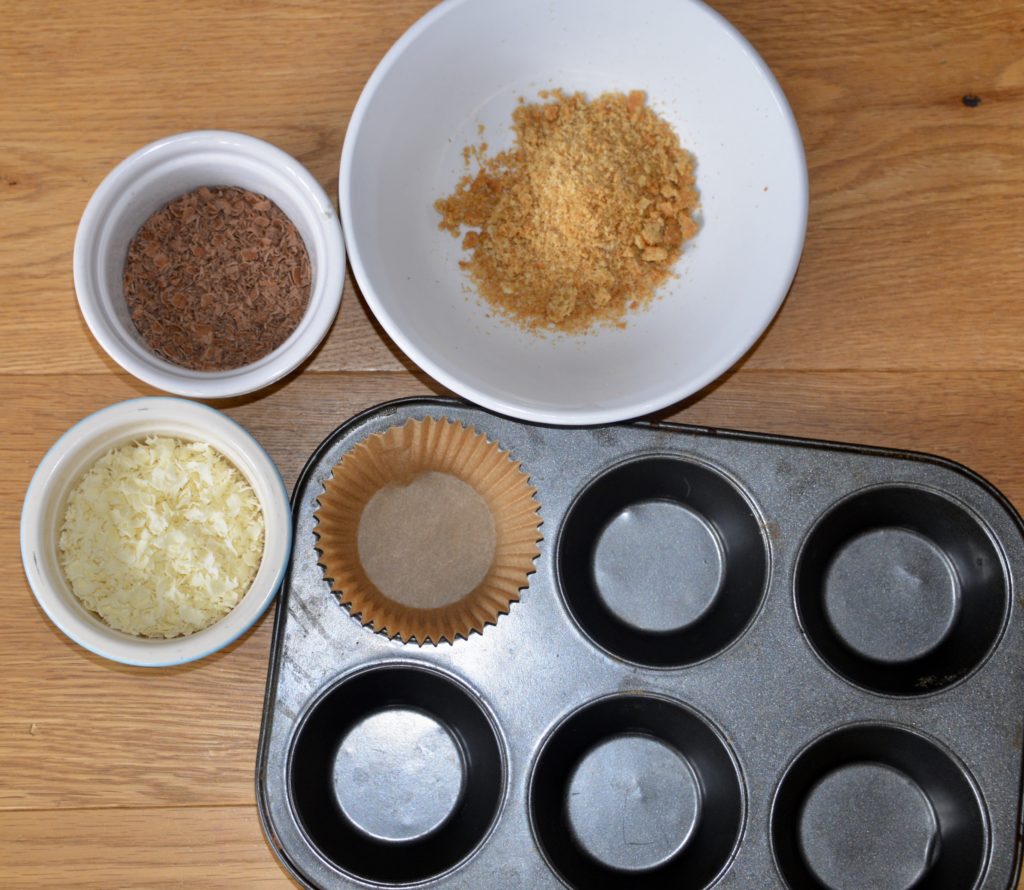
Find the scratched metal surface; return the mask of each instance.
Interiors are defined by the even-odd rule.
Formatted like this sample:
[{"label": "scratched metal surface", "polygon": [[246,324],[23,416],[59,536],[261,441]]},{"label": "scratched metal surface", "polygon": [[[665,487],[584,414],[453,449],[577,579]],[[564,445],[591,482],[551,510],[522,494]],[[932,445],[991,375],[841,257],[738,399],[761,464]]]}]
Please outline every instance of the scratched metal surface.
[{"label": "scratched metal surface", "polygon": [[[294,494],[294,556],[278,602],[257,771],[257,792],[265,830],[279,857],[300,882],[316,887],[386,886],[341,869],[316,851],[296,814],[288,776],[295,732],[313,700],[352,674],[373,666],[405,664],[435,669],[464,685],[493,723],[503,758],[500,811],[474,851],[455,867],[416,883],[424,887],[558,887],[564,884],[539,848],[530,811],[530,785],[538,753],[560,723],[589,703],[619,695],[678,701],[714,728],[738,770],[741,795],[739,839],[707,886],[730,888],[785,886],[770,841],[773,799],[787,769],[801,750],[829,733],[857,724],[894,725],[933,742],[961,766],[980,805],[985,860],[972,887],[1009,888],[1017,876],[1024,676],[1024,625],[1018,598],[1024,571],[1024,546],[1019,519],[1002,497],[979,477],[949,462],[920,455],[664,424],[571,429],[524,425],[448,399],[416,399],[381,405],[341,425],[311,458]],[[344,453],[367,435],[424,416],[444,417],[477,428],[519,460],[539,493],[544,536],[535,572],[520,602],[481,635],[436,647],[399,644],[363,627],[336,602],[316,562],[313,512],[323,483]],[[852,492],[892,484],[938,493],[974,517],[993,544],[1006,579],[1005,601],[993,644],[968,675],[937,691],[898,696],[864,689],[832,670],[807,641],[794,605],[794,578],[802,542],[827,510]],[[696,664],[657,668],[631,663],[598,647],[576,623],[559,588],[555,554],[567,512],[582,490],[613,467],[658,455],[693,461],[730,482],[748,503],[767,557],[767,579],[753,617],[729,646]],[[678,854],[709,811],[708,791],[689,771],[685,755],[673,771],[675,752],[641,733],[626,733],[590,755],[572,778],[565,809],[571,837],[597,860],[618,866],[608,874],[649,886],[644,871]],[[870,781],[878,800],[853,805],[845,826],[833,807],[860,779],[856,769],[845,771],[807,804],[824,810],[820,825],[801,825],[799,838],[825,886],[901,887],[921,874],[901,874],[891,859],[922,847],[923,867],[937,854],[928,828],[936,809],[907,792],[907,781]],[[627,768],[641,771],[649,794],[630,813],[618,812],[609,796]],[[872,808],[889,803],[898,817],[918,820],[896,838],[872,836]],[[423,754],[447,781],[459,781],[459,762],[444,739]],[[395,788],[371,781],[360,805],[372,832],[375,794],[394,811]],[[422,809],[432,797],[413,793],[409,818],[427,831],[445,816]],[[713,535],[701,572],[720,575],[730,549]],[[874,854],[857,861],[834,846],[845,830]],[[672,604],[655,603],[633,623],[674,621]],[[362,767],[398,768],[393,759],[348,753]],[[921,646],[928,629],[906,620],[906,645]],[[379,812],[380,837],[400,826]],[[843,877],[842,867],[856,862],[862,873]],[[834,586],[840,599],[850,589],[840,576]],[[359,730],[365,738],[382,729],[371,722]],[[654,836],[667,828],[680,833],[673,841]],[[886,624],[879,623],[874,644],[883,645]],[[613,566],[622,559],[613,546],[605,557]],[[646,582],[661,585],[656,564]],[[351,788],[338,799],[353,807]]]}]

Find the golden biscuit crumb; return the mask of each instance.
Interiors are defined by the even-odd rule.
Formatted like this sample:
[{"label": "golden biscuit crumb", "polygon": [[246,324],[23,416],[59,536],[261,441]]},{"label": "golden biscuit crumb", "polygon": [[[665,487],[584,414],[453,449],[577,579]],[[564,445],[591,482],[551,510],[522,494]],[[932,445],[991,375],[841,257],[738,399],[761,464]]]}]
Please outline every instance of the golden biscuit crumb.
[{"label": "golden biscuit crumb", "polygon": [[600,322],[622,327],[624,314],[648,304],[699,227],[695,218],[699,203],[692,156],[682,149],[674,129],[648,106],[643,91],[604,94],[591,101],[582,94],[549,89],[539,93],[540,103],[519,102],[513,113],[514,147],[488,158],[485,144],[466,148],[463,159],[479,163],[479,171],[463,177],[452,193],[433,204],[441,216],[439,227],[457,237],[468,226],[461,245],[471,254],[461,262],[481,296],[497,311],[527,330],[585,332]]}]

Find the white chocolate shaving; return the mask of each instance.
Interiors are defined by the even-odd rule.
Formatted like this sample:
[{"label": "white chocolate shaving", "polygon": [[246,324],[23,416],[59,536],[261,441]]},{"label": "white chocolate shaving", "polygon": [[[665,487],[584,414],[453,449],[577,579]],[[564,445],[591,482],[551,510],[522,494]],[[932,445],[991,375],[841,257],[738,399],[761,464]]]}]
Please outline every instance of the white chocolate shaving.
[{"label": "white chocolate shaving", "polygon": [[113,628],[138,636],[171,638],[196,632],[225,616],[244,597],[258,570],[263,553],[264,523],[258,499],[241,472],[209,444],[152,436],[144,441],[115,448],[103,456],[82,476],[69,497],[59,540],[61,564],[75,596]]}]

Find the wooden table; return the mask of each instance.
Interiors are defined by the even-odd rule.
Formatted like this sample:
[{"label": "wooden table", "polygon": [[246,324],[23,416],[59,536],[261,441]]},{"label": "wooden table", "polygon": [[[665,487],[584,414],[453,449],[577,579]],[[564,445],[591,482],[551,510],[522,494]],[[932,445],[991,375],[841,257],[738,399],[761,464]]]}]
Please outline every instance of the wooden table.
[{"label": "wooden table", "polygon": [[[4,3],[0,45],[0,397],[4,415],[0,476],[3,620],[0,624],[0,885],[7,887],[289,886],[290,881],[263,840],[254,798],[254,766],[273,614],[230,649],[194,665],[154,672],[107,663],[66,640],[38,609],[21,571],[17,536],[21,502],[32,471],[50,444],[81,416],[112,402],[153,392],[110,362],[88,333],[76,305],[70,271],[77,221],[91,193],[111,167],[137,147],[172,132],[208,127],[248,131],[294,154],[335,195],[339,152],[350,113],[368,76],[389,45],[432,4],[427,0],[317,3],[311,0],[167,3],[95,1]],[[885,3],[721,0],[715,5],[746,34],[778,76],[801,126],[810,169],[812,211],[802,265],[783,310],[756,348],[722,380],[662,415],[694,423],[932,451],[973,466],[1024,509],[1024,311],[1024,7],[1015,1]],[[324,345],[301,371],[263,394],[218,404],[262,440],[291,484],[314,446],[343,419],[386,398],[441,391],[387,341],[349,279],[340,315]]]}]

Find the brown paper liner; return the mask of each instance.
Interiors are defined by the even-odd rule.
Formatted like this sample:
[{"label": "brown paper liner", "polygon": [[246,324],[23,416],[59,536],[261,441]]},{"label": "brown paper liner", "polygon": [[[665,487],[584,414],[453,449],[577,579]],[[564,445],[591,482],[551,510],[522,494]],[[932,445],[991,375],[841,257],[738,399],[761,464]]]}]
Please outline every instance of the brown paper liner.
[{"label": "brown paper liner", "polygon": [[[326,482],[316,510],[319,563],[339,600],[361,623],[402,642],[450,642],[495,623],[519,598],[519,591],[527,586],[542,539],[536,494],[519,462],[472,427],[428,417],[421,421],[414,420],[367,438],[344,456]],[[361,512],[377,492],[388,485],[407,486],[420,474],[432,471],[449,474],[471,486],[484,499],[494,519],[496,536],[495,551],[490,569],[475,589],[456,602],[435,608],[418,608],[399,603],[381,593],[369,578],[359,558],[358,535]]]}]

